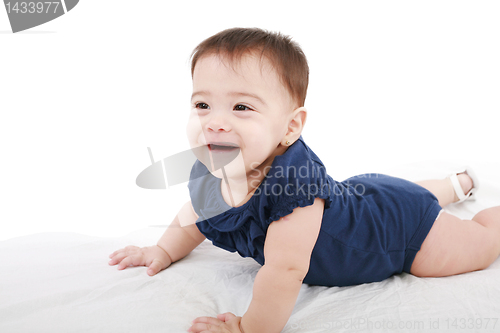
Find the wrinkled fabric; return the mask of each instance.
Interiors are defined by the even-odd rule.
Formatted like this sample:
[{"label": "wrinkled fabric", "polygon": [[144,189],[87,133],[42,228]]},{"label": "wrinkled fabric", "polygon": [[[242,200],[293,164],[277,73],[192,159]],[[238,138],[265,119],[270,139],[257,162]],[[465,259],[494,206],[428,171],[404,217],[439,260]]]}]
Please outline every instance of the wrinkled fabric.
[{"label": "wrinkled fabric", "polygon": [[[186,332],[193,319],[202,316],[215,316],[229,311],[239,316],[244,316],[252,299],[253,284],[260,265],[253,260],[220,249],[205,241],[186,257],[155,276],[146,275],[147,267],[131,267],[121,270],[107,264],[109,252],[131,244],[146,246],[155,244],[164,232],[164,228],[146,228],[118,237],[93,237],[71,233],[45,233],[26,236],[0,242],[0,332],[13,333],[96,332],[124,332],[173,333]],[[330,288],[302,285],[294,310],[282,333],[369,332],[456,332],[461,322],[454,318],[474,318],[475,332],[498,332],[500,323],[496,319],[500,311],[500,259],[486,270],[444,278],[418,278],[408,274],[397,275],[381,282],[341,288]],[[474,211],[486,201],[460,205],[459,212],[467,214],[469,209]],[[500,198],[500,188],[493,198],[498,202]]]}]

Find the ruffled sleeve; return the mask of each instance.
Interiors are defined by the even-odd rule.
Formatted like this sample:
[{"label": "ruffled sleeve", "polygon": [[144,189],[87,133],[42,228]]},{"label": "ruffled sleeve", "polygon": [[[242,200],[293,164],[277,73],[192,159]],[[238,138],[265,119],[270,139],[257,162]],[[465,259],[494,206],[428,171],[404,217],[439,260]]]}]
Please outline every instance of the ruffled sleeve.
[{"label": "ruffled sleeve", "polygon": [[313,204],[316,198],[321,198],[325,200],[325,209],[331,206],[332,187],[334,183],[333,179],[327,175],[325,167],[319,159],[308,147],[301,138],[288,148],[285,154],[276,157],[270,170],[259,189],[260,211],[260,219],[267,225],[293,212],[294,208],[308,206]]}]

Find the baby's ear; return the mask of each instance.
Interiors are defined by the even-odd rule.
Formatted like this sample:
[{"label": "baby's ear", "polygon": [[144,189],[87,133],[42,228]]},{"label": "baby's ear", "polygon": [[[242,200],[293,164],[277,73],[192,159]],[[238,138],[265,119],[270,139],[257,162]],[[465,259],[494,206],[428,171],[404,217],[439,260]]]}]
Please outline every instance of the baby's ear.
[{"label": "baby's ear", "polygon": [[301,120],[302,127],[304,126],[306,121],[307,115],[307,109],[304,107],[300,107],[293,111],[294,115],[294,118],[299,117]]},{"label": "baby's ear", "polygon": [[300,107],[296,109],[292,112],[292,117],[289,124],[288,129],[287,137],[289,137],[290,138],[292,142],[296,141],[300,136],[306,121],[307,115],[307,109],[304,107]]}]

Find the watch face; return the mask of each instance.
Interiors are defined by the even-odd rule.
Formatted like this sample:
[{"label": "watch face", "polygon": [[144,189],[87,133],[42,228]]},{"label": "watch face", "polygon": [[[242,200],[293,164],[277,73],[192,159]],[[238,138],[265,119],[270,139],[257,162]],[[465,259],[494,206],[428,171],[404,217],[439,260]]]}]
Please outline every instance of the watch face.
[{"label": "watch face", "polygon": [[4,3],[13,33],[29,29],[36,26],[43,24],[65,14],[75,7],[79,0],[40,1],[26,0],[28,1],[14,0],[4,0]]}]

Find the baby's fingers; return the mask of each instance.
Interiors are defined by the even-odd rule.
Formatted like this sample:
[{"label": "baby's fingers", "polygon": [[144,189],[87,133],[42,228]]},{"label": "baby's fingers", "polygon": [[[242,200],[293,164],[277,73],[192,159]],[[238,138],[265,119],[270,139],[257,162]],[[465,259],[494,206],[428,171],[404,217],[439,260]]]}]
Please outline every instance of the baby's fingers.
[{"label": "baby's fingers", "polygon": [[144,266],[145,264],[143,259],[142,256],[138,255],[131,255],[133,256],[128,256],[122,260],[118,266],[118,269],[121,270],[127,268],[125,267],[134,266]]},{"label": "baby's fingers", "polygon": [[109,258],[112,258],[119,254],[124,254],[122,253],[128,254],[133,253],[138,251],[140,249],[136,246],[131,246],[133,245],[114,251],[111,255],[110,253]]},{"label": "baby's fingers", "polygon": [[109,258],[112,258],[119,254],[121,252],[123,252],[123,249],[121,249],[116,251],[115,251],[109,255]]},{"label": "baby's fingers", "polygon": [[132,260],[130,257],[127,257],[120,261],[120,262],[117,268],[119,269],[117,270],[122,270],[126,268],[127,267],[131,266]]},{"label": "baby's fingers", "polygon": [[130,255],[124,252],[117,252],[111,259],[108,263],[110,264],[108,265],[115,265],[119,263],[125,258]]},{"label": "baby's fingers", "polygon": [[117,250],[110,254],[109,257],[110,258],[112,258],[118,254],[121,253],[125,252],[125,249],[123,248],[118,250]]},{"label": "baby's fingers", "polygon": [[199,317],[194,320],[193,319],[193,324],[188,330],[188,332],[223,332],[221,328],[222,321],[216,318],[210,317]]},{"label": "baby's fingers", "polygon": [[159,261],[158,259],[154,259],[152,263],[149,266],[147,273],[150,276],[152,276],[156,274],[162,270],[164,265],[164,264]]}]

